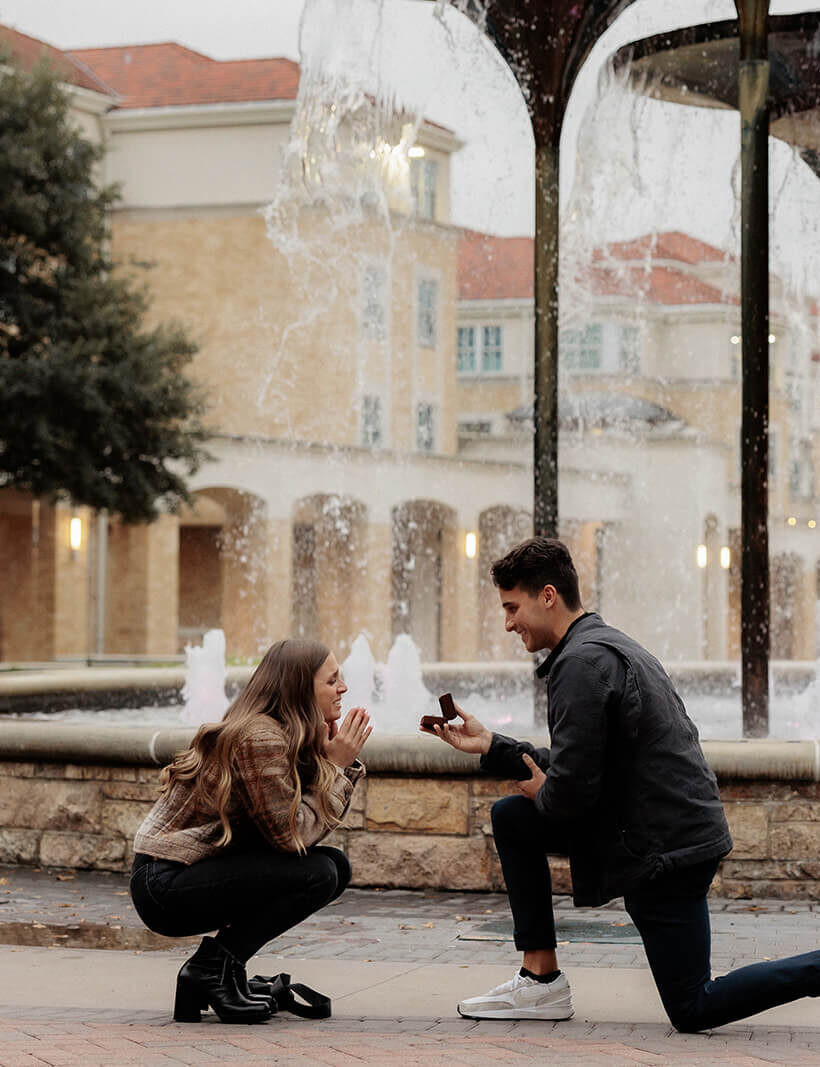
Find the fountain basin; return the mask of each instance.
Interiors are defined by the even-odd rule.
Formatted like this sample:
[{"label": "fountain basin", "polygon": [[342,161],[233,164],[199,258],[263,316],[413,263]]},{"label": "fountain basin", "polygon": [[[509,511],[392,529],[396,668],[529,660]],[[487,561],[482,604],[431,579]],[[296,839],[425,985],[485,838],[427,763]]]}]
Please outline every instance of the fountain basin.
[{"label": "fountain basin", "polygon": [[[181,693],[186,670],[182,667],[81,668],[0,673],[0,723],[5,715],[82,722],[92,726],[109,723],[125,729],[140,723],[169,728],[184,723]],[[417,665],[416,691],[399,688],[394,697],[402,705],[394,709],[386,692],[381,692],[381,703],[349,694],[369,707],[377,731],[396,735],[414,730],[420,714],[433,708],[419,708],[420,694],[432,704],[433,695],[449,691],[462,704],[493,728],[517,736],[532,732],[532,663],[526,661],[502,663],[443,662]],[[738,664],[730,662],[701,661],[668,664],[668,670],[703,738],[729,740],[742,734]],[[817,666],[815,662],[783,661],[773,663],[771,731],[780,738],[803,739],[820,736],[820,694],[816,680]],[[233,697],[249,679],[253,666],[232,666],[226,670],[226,692]],[[209,719],[220,715],[208,712]]]},{"label": "fountain basin", "polygon": [[[116,727],[8,720],[0,724],[0,862],[123,871],[130,865],[133,834],[156,797],[160,767],[194,735],[191,727],[158,728],[147,726]],[[462,890],[503,890],[503,881],[491,839],[490,810],[494,800],[515,790],[515,785],[480,774],[477,757],[469,757],[421,735],[372,736],[363,753],[369,772],[357,789],[344,826],[328,839],[346,851],[354,869],[354,885]],[[816,741],[708,741],[703,747],[718,777],[736,848],[722,864],[715,891],[731,897],[770,896],[791,899],[820,899],[820,744]],[[567,892],[570,887],[566,863],[556,861],[556,891]]]},{"label": "fountain basin", "polygon": [[[144,706],[182,705],[181,690],[185,682],[186,672],[185,665],[170,667],[83,667],[34,671],[11,671],[0,673],[0,712],[26,713],[36,711],[58,711],[72,709],[138,708]],[[227,688],[230,694],[238,692],[253,672],[253,666],[236,666],[227,668]]]}]

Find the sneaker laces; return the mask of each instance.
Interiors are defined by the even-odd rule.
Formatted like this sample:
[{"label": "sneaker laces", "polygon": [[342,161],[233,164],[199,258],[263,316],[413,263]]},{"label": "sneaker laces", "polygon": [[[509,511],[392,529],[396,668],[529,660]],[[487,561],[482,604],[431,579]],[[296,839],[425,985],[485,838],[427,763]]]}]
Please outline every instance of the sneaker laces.
[{"label": "sneaker laces", "polygon": [[514,991],[520,986],[526,984],[532,984],[533,980],[521,975],[519,971],[516,971],[513,978],[492,989],[488,995],[495,995]]}]

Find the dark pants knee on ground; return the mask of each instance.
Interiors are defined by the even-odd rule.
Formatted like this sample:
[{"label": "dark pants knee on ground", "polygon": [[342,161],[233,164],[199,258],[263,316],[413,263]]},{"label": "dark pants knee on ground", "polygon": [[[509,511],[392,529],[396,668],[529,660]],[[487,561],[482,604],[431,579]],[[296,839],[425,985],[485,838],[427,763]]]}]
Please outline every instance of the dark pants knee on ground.
[{"label": "dark pants knee on ground", "polygon": [[[680,1031],[693,1032],[709,1029],[806,996],[820,996],[820,951],[815,951],[777,961],[767,961],[739,969],[714,980],[711,976],[711,935],[707,896],[719,862],[710,860],[645,881],[625,896],[625,907],[640,933],[659,994],[672,1024]],[[540,817],[533,803],[524,796],[508,796],[494,803],[492,810],[493,833],[507,887],[514,924],[515,945],[519,950],[554,949],[556,945],[551,882],[547,854],[569,855],[572,843],[567,828]]]}]

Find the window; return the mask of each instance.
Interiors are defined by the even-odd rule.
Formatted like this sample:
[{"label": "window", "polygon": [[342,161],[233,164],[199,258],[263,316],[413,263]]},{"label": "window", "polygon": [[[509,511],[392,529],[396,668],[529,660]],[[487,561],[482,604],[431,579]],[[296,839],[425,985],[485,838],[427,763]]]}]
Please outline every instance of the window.
[{"label": "window", "polygon": [[581,327],[561,329],[559,337],[559,345],[561,365],[567,372],[581,374],[600,373],[604,374],[637,373],[640,365],[639,346],[639,331],[637,327],[613,322],[591,323]]},{"label": "window", "polygon": [[799,413],[803,406],[803,399],[804,385],[802,381],[795,376],[788,376],[785,388],[788,397],[790,409],[794,413]]},{"label": "window", "polygon": [[504,370],[503,350],[503,327],[499,325],[483,325],[458,327],[457,351],[458,355],[457,370],[459,374],[490,374],[499,373]]},{"label": "window", "polygon": [[568,329],[561,331],[559,347],[562,348],[566,370],[578,372],[600,370],[602,365],[603,348],[602,344],[603,334],[602,326],[598,324],[592,324],[579,329]]},{"label": "window", "polygon": [[362,399],[362,446],[372,448],[379,448],[383,442],[382,406],[381,397],[373,394],[365,394]]},{"label": "window", "polygon": [[814,473],[811,446],[810,442],[802,442],[797,445],[797,454],[790,460],[790,491],[793,498],[808,500],[814,498]]},{"label": "window", "polygon": [[482,332],[482,372],[501,372],[503,352],[502,345],[502,326],[484,326]]},{"label": "window", "polygon": [[435,450],[435,406],[428,402],[421,402],[416,405],[416,447],[418,451],[431,452]]},{"label": "window", "polygon": [[417,215],[422,218],[434,220],[436,215],[436,194],[438,163],[434,160],[424,158],[411,160],[411,189],[416,208]]},{"label": "window", "polygon": [[386,318],[386,273],[381,267],[373,266],[366,266],[363,273],[362,288],[362,322],[365,333],[377,339],[385,338]]},{"label": "window", "polygon": [[639,350],[639,329],[634,326],[620,326],[620,348],[619,357],[620,369],[629,374],[636,374],[640,371]]},{"label": "window", "polygon": [[476,369],[476,327],[458,327],[457,355],[458,359],[457,368],[458,373],[473,373]]},{"label": "window", "polygon": [[464,434],[488,436],[492,434],[492,423],[490,420],[477,419],[473,420],[459,420],[458,427],[459,432]]},{"label": "window", "polygon": [[431,280],[421,280],[418,284],[417,333],[419,345],[428,347],[435,347],[436,341],[437,283]]}]

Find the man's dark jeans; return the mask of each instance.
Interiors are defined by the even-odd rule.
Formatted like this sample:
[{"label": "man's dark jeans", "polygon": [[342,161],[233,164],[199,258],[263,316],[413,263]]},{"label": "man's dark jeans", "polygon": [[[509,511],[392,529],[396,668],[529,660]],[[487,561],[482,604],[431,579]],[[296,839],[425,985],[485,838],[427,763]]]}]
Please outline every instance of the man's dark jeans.
[{"label": "man's dark jeans", "polygon": [[247,849],[226,849],[214,856],[189,865],[136,855],[129,885],[135,909],[146,926],[161,935],[177,937],[216,931],[220,943],[244,963],[268,942],[338,897],[350,882],[351,870],[344,853],[332,847],[314,846],[303,855],[275,851],[262,845]]},{"label": "man's dark jeans", "polygon": [[[706,898],[718,864],[715,860],[668,873],[640,884],[625,896],[625,907],[641,936],[655,982],[671,1023],[680,1031],[694,1032],[718,1026],[803,997],[820,995],[820,951],[744,967],[712,980],[710,962],[710,921]],[[550,949],[556,946],[551,883],[547,854],[568,855],[570,843],[561,828],[540,817],[533,803],[523,796],[509,796],[495,803],[492,810],[493,832],[507,887],[514,921],[515,946],[520,950]]]}]

